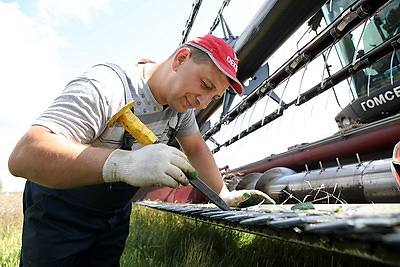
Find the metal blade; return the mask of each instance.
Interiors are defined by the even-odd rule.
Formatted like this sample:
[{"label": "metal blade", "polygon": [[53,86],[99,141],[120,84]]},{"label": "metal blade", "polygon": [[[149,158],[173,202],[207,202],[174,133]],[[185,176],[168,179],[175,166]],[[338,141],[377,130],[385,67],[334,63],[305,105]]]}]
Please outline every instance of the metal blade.
[{"label": "metal blade", "polygon": [[191,185],[193,186],[202,193],[213,203],[223,210],[228,211],[230,210],[230,208],[221,197],[217,194],[201,180],[198,177],[188,176],[188,179]]}]

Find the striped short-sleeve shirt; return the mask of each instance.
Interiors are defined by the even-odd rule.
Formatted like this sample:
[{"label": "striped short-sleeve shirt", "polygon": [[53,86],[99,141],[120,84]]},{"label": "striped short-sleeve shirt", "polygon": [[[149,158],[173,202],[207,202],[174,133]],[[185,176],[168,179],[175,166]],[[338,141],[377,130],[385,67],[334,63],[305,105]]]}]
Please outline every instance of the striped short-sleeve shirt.
[{"label": "striped short-sleeve shirt", "polygon": [[[106,126],[106,121],[126,104],[124,85],[118,75],[109,67],[102,65],[96,65],[69,83],[48,109],[44,111],[34,124],[43,126],[54,132],[77,142],[98,147],[121,148],[124,129],[118,123],[111,127]],[[181,113],[178,126],[178,113],[170,108],[161,106],[154,98],[143,77],[143,64],[126,64],[120,66],[126,75],[132,97],[135,101],[134,113],[158,137],[160,142],[167,143],[169,138],[167,135],[169,127],[178,128],[177,136],[188,136],[198,132],[198,127],[195,119],[194,110],[188,110]],[[131,149],[137,149],[142,146],[135,141]]]}]

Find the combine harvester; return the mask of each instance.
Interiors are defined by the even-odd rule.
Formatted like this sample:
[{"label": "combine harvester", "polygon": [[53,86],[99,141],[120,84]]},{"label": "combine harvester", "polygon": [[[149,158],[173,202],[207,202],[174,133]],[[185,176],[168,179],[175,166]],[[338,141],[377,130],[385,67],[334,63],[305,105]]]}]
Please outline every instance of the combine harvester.
[{"label": "combine harvester", "polygon": [[[359,256],[381,262],[398,265],[400,261],[400,137],[400,0],[333,0],[329,1],[307,0],[266,0],[252,20],[240,36],[233,36],[223,16],[223,11],[230,1],[224,1],[210,33],[219,25],[223,28],[226,39],[236,51],[240,60],[238,78],[246,85],[244,97],[240,97],[228,91],[223,98],[212,103],[206,109],[196,111],[197,120],[203,136],[219,163],[225,165],[221,170],[229,189],[257,189],[266,193],[276,201],[277,205],[265,205],[223,212],[212,205],[203,205],[208,200],[191,186],[174,189],[165,188],[142,188],[134,199],[140,204],[244,231]],[[185,41],[202,2],[196,0],[181,40]],[[288,41],[296,48],[292,54],[287,53]],[[142,201],[147,199],[162,201],[158,204]]]}]

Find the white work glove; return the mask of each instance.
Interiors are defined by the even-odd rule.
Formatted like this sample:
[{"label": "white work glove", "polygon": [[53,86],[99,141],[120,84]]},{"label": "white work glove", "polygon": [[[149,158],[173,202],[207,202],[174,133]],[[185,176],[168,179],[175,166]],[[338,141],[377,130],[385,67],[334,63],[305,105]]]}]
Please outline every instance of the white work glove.
[{"label": "white work glove", "polygon": [[190,170],[194,169],[183,152],[173,147],[162,144],[152,144],[135,151],[129,151],[117,149],[110,154],[105,163],[102,171],[103,179],[106,183],[117,182],[124,182],[133,186],[141,187],[162,186],[177,188],[179,184],[188,185],[189,182],[182,170]]},{"label": "white work glove", "polygon": [[229,206],[242,208],[260,204],[276,204],[274,200],[266,194],[258,190],[236,190],[230,191],[224,186],[221,191],[219,195]]}]

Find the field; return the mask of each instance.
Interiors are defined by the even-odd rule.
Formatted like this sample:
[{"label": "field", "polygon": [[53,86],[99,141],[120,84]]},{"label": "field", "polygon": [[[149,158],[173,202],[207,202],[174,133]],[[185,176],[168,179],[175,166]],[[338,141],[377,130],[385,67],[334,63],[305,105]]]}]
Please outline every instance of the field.
[{"label": "field", "polygon": [[[383,266],[363,259],[280,241],[215,226],[134,204],[131,219],[131,228],[124,253],[121,259],[121,266],[205,266],[323,266]],[[1,231],[0,250],[0,267],[18,267],[22,217],[21,212],[21,193],[0,193],[0,227]]]},{"label": "field", "polygon": [[21,242],[21,236],[22,214],[21,193],[0,193],[0,261],[0,266],[5,267],[14,267],[19,265],[19,250]]}]

